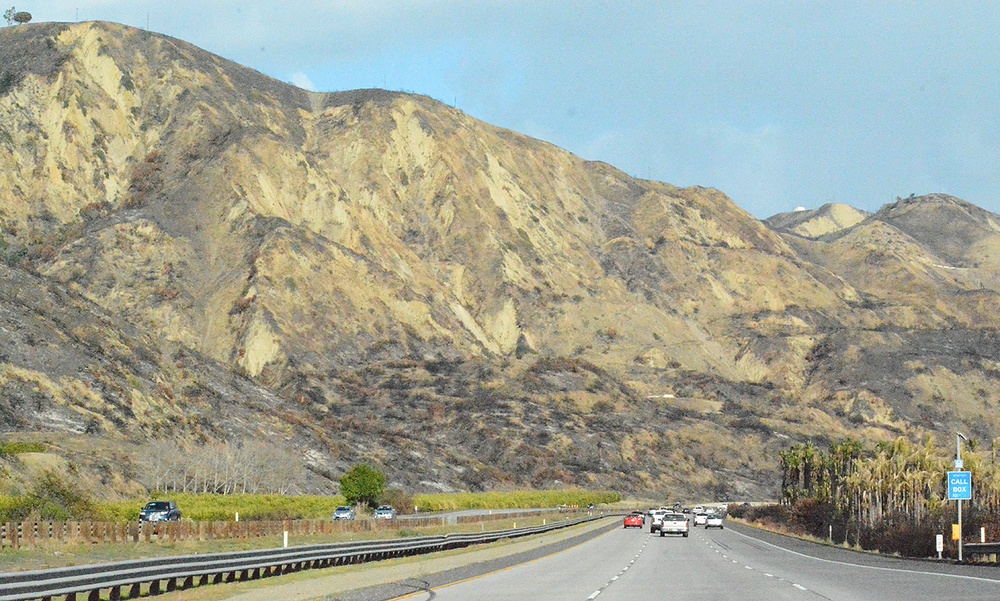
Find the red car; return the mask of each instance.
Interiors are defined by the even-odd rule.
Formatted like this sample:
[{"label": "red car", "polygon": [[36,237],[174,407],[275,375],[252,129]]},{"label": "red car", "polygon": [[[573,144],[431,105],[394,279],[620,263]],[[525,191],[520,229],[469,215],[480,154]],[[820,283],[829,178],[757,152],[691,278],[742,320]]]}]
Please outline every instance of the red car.
[{"label": "red car", "polygon": [[644,525],[644,517],[640,514],[632,514],[624,517],[624,528],[636,527],[641,529]]}]

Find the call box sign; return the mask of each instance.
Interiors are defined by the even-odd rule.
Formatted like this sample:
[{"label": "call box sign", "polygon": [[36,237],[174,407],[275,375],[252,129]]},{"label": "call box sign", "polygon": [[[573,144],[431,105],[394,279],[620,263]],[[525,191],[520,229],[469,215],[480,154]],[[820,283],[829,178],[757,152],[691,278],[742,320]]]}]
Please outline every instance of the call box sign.
[{"label": "call box sign", "polygon": [[948,473],[948,500],[971,500],[972,496],[972,485],[971,472],[965,471],[952,471]]}]

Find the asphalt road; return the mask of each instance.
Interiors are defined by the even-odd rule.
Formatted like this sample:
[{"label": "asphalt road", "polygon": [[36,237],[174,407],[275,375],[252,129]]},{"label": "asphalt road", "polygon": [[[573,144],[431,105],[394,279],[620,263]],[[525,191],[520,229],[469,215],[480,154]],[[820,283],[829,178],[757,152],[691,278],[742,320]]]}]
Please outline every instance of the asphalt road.
[{"label": "asphalt road", "polygon": [[729,525],[725,530],[693,529],[689,538],[649,536],[648,531],[614,529],[608,533],[562,552],[472,579],[412,594],[404,598],[420,601],[517,600],[578,601],[645,601],[650,599],[689,600],[832,600],[837,601],[1000,600],[1000,568],[905,560],[861,554]]}]

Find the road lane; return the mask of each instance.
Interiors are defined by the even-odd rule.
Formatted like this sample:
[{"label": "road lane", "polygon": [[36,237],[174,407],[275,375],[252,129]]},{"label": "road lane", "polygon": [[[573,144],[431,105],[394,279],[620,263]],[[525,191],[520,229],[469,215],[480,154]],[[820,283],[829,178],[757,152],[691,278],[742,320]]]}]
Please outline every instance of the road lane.
[{"label": "road lane", "polygon": [[981,566],[956,566],[945,563],[911,561],[858,553],[731,525],[724,530],[693,529],[689,538],[650,536],[647,532],[615,530],[563,553],[408,598],[427,601],[542,599],[550,601],[642,601],[653,599],[724,601],[745,601],[757,599],[800,601],[827,599],[839,601],[990,600],[1000,599],[1000,569]]},{"label": "road lane", "polygon": [[586,543],[541,559],[477,578],[406,597],[418,601],[466,601],[472,599],[487,601],[519,601],[542,598],[547,601],[584,601],[614,579],[631,570],[643,555],[650,538],[645,531],[616,529]]},{"label": "road lane", "polygon": [[652,537],[640,560],[632,571],[601,592],[598,601],[634,601],[654,599],[681,599],[721,601],[729,600],[744,601],[760,599],[779,601],[799,601],[804,599],[802,592],[789,582],[755,573],[743,564],[719,553],[701,538],[702,530],[692,530],[690,537]]},{"label": "road lane", "polygon": [[881,601],[911,601],[917,599],[952,600],[991,600],[1000,598],[1000,571],[990,566],[956,566],[951,564],[908,560],[854,552],[846,549],[816,545],[747,528],[731,527],[724,531],[699,530],[697,540],[718,554],[752,570],[782,579],[823,598],[839,600],[874,599]]}]

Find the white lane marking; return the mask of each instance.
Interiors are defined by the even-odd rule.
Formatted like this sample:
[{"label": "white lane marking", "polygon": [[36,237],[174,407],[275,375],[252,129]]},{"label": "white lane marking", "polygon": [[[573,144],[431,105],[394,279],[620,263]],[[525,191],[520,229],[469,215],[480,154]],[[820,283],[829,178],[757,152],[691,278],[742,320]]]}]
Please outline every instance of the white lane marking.
[{"label": "white lane marking", "polygon": [[808,589],[796,583],[793,583],[792,586],[800,590],[804,591],[808,591]]},{"label": "white lane marking", "polygon": [[599,594],[600,596],[601,591],[599,590],[600,591],[596,591],[586,599],[588,599],[588,601],[593,601]]},{"label": "white lane marking", "polygon": [[932,576],[937,576],[951,578],[998,583],[997,579],[933,572],[906,569],[875,566],[870,566],[834,560],[819,558],[787,549],[755,537],[738,532],[731,528],[730,531],[738,535],[775,548],[782,551],[798,556],[816,561],[865,569]]},{"label": "white lane marking", "polygon": [[773,578],[774,577],[773,575],[769,573],[767,573],[763,574],[767,577]]}]

